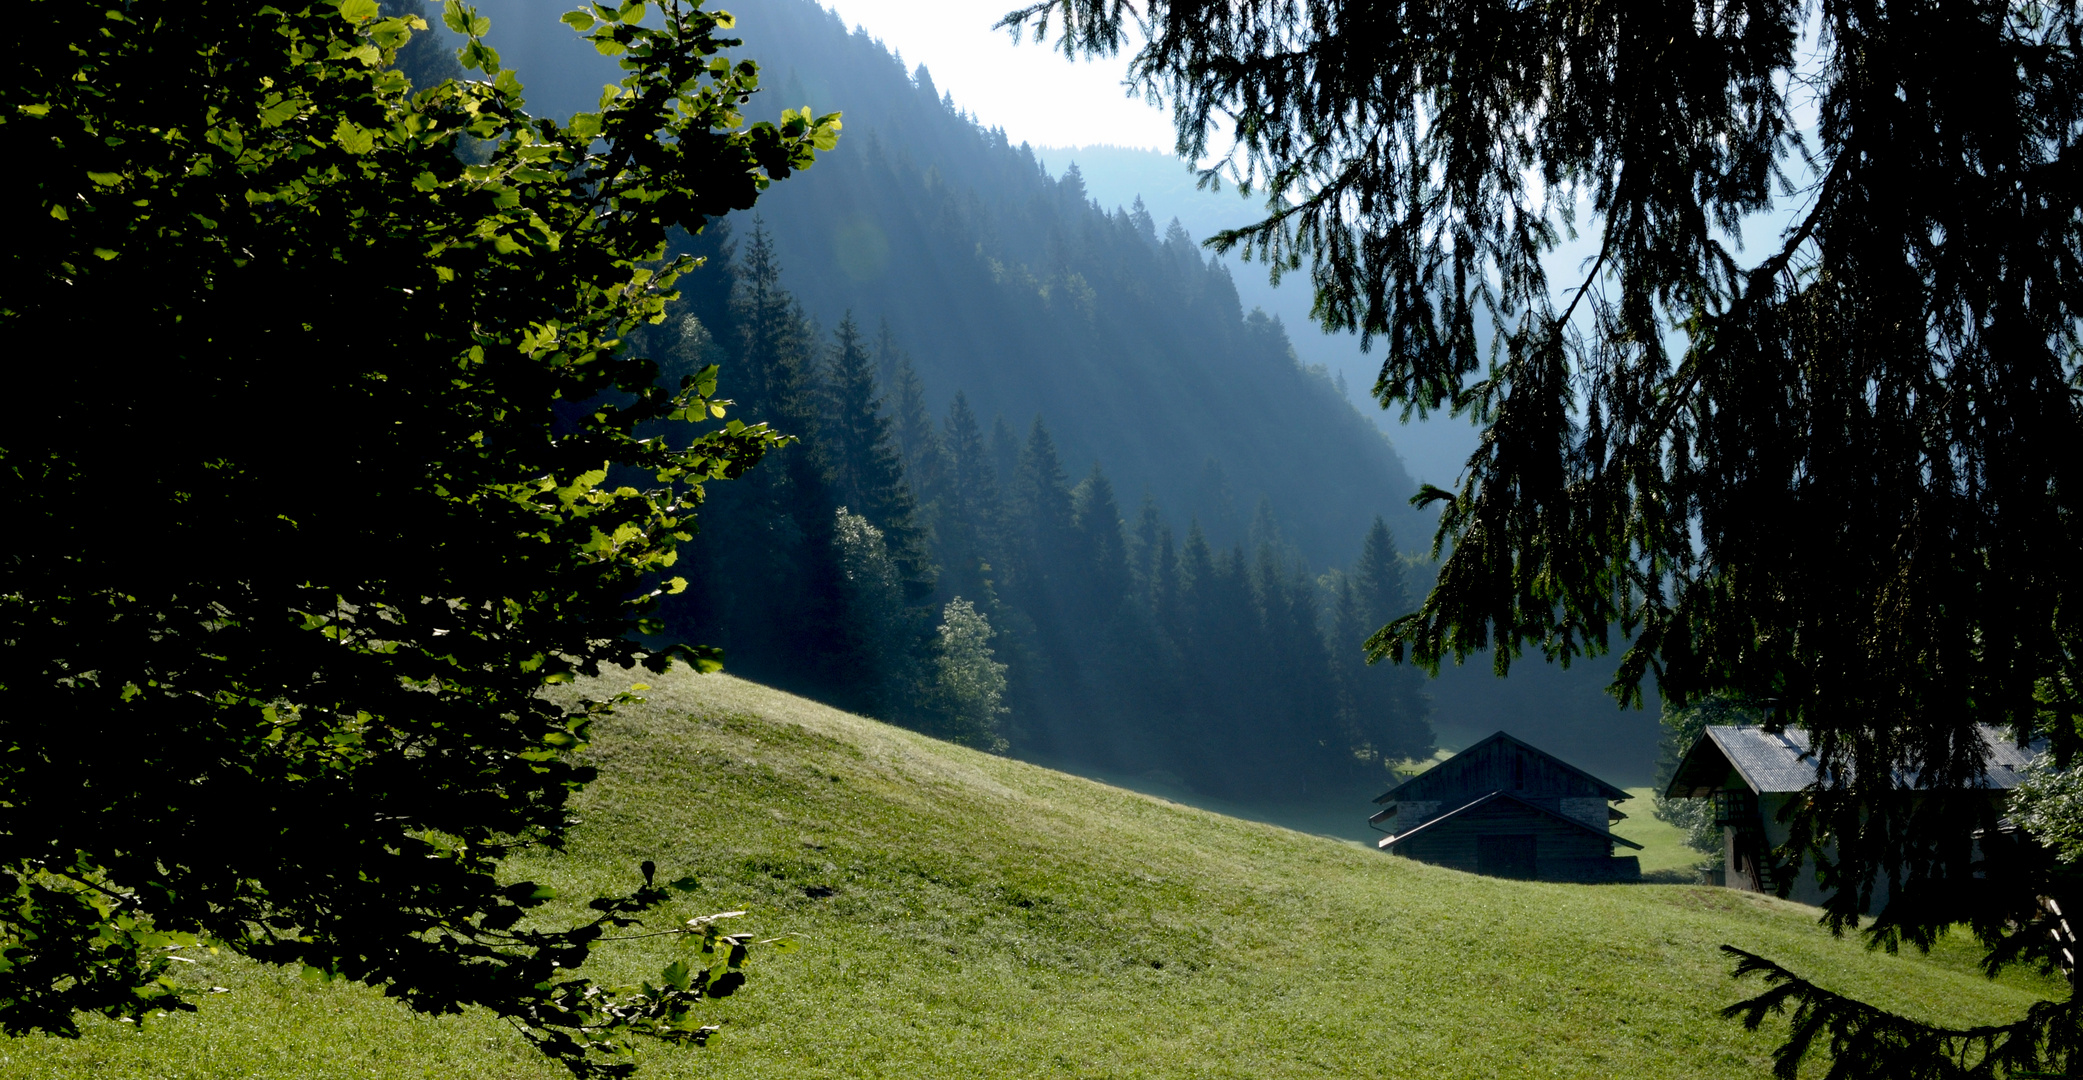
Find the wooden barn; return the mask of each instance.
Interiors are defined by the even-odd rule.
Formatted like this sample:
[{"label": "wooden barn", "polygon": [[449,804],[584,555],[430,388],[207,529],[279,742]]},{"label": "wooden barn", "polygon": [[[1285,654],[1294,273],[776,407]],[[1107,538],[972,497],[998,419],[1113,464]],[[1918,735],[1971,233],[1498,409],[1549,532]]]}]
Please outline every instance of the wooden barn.
[{"label": "wooden barn", "polygon": [[1593,882],[1632,880],[1640,877],[1637,857],[1613,855],[1615,844],[1639,850],[1641,845],[1610,834],[1610,823],[1626,817],[1610,804],[1632,797],[1625,791],[1500,731],[1375,799],[1385,807],[1369,819],[1372,825],[1391,833],[1376,846],[1394,854],[1492,876],[1558,881]]},{"label": "wooden barn", "polygon": [[[1775,731],[1759,725],[1709,726],[1679,762],[1664,797],[1712,799],[1716,824],[1723,829],[1723,861],[1711,878],[1714,883],[1746,891],[1770,892],[1785,883],[1790,899],[1817,906],[1829,899],[1813,868],[1807,864],[1775,865],[1770,853],[1789,839],[1788,807],[1818,780],[1818,762],[1804,730],[1790,727]],[[2039,746],[2021,747],[2000,730],[1984,726],[1981,730],[1987,763],[1984,775],[1973,788],[1989,801],[1991,814],[2001,814]],[[1876,874],[1869,910],[1876,911],[1886,903],[1888,877]],[[1921,788],[1913,777],[1902,777],[1903,786],[1915,792]]]}]

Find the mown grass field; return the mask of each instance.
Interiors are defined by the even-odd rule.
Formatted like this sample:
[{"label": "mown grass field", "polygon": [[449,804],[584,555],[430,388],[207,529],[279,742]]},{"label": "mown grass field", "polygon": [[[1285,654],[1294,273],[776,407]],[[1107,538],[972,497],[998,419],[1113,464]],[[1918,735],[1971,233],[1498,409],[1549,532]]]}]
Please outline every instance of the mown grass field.
[{"label": "mown grass field", "polygon": [[[797,949],[757,957],[748,990],[716,1008],[724,1032],[708,1049],[647,1049],[645,1077],[835,1077],[1765,1077],[1776,1031],[1748,1033],[1716,1013],[1751,988],[1732,983],[1717,945],[1731,943],[1784,961],[1832,986],[1935,1021],[1966,1022],[2003,1018],[2055,986],[2026,973],[1984,980],[1965,940],[1926,956],[1885,956],[1819,930],[1811,908],[1700,886],[1571,886],[1491,880],[1386,857],[1362,845],[1218,815],[927,739],[740,681],[681,671],[601,728],[589,755],[601,766],[570,855],[517,862],[512,870],[578,898],[628,886],[646,857],[668,878],[690,873],[704,884],[674,917],[744,907],[747,931],[793,935]],[[38,1037],[0,1040],[0,1078],[547,1078],[560,1075],[490,1017],[416,1018],[367,988],[306,985],[293,973],[206,955],[188,970],[199,985],[225,987],[195,1013],[145,1027],[94,1023],[77,1042]],[[600,974],[634,980],[668,963],[673,945],[644,941],[599,956]]]}]

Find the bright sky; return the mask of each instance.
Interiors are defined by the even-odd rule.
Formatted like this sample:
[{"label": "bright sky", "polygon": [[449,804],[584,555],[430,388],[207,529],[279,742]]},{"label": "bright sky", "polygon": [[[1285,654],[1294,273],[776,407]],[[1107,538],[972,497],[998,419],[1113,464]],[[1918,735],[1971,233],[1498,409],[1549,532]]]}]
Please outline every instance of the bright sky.
[{"label": "bright sky", "polygon": [[902,55],[908,67],[926,64],[938,89],[952,94],[957,105],[973,113],[985,126],[1003,127],[1012,141],[1044,146],[1114,145],[1169,150],[1174,141],[1169,113],[1127,96],[1121,82],[1126,68],[1126,56],[1093,62],[1068,60],[1048,47],[1024,41],[1016,46],[1005,32],[989,29],[1006,12],[1022,5],[1020,0],[821,0],[851,27],[860,26]]}]

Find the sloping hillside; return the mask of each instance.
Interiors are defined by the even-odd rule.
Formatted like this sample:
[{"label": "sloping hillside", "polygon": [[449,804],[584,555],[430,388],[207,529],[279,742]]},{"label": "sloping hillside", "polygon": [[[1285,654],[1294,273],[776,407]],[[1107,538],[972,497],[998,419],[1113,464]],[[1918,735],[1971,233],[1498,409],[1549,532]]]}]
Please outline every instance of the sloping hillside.
[{"label": "sloping hillside", "polygon": [[[760,959],[747,994],[720,1007],[725,1035],[710,1049],[646,1053],[646,1077],[1138,1076],[1143,1077],[1764,1077],[1774,1031],[1750,1035],[1715,1013],[1740,994],[1715,946],[1736,943],[1918,1015],[1956,1021],[1992,1019],[2030,999],[2031,976],[1984,981],[1961,943],[1928,958],[1877,954],[1819,931],[1809,908],[1705,887],[1576,887],[1491,880],[1388,858],[1360,846],[1227,818],[946,744],[722,676],[674,674],[601,730],[589,756],[601,766],[571,855],[515,867],[572,895],[625,886],[642,858],[703,880],[690,909],[751,908],[746,929],[796,935],[800,948]],[[206,956],[191,974],[229,991],[206,1000],[202,1013],[135,1030],[102,1023],[80,1041],[0,1040],[0,1077],[553,1077],[511,1034],[482,1017],[415,1019],[369,990],[306,986],[292,974]],[[632,980],[665,964],[666,947],[640,943],[604,959]]]},{"label": "sloping hillside", "polygon": [[[1196,516],[1218,550],[1246,539],[1245,527],[1263,498],[1301,552],[1317,567],[1349,564],[1374,516],[1384,515],[1409,549],[1429,538],[1432,518],[1407,506],[1416,487],[1384,435],[1339,394],[1329,376],[1297,365],[1284,331],[1240,306],[1232,277],[1182,232],[1093,203],[1080,183],[1047,174],[1030,149],[981,126],[891,52],[809,0],[740,0],[729,5],[746,55],[762,64],[764,89],[747,114],[769,119],[786,107],[845,112],[844,138],[814,168],[767,191],[756,208],[775,242],[787,287],[829,328],[849,312],[872,332],[885,320],[915,362],[936,417],[962,391],[987,427],[1000,414],[1019,432],[1038,414],[1046,419],[1074,476],[1100,459],[1130,506],[1151,491],[1180,525]],[[549,0],[486,0],[492,41],[519,70],[532,108],[557,115],[590,106],[618,70],[555,19],[567,5]],[[750,235],[751,215],[733,215],[734,236]]]}]

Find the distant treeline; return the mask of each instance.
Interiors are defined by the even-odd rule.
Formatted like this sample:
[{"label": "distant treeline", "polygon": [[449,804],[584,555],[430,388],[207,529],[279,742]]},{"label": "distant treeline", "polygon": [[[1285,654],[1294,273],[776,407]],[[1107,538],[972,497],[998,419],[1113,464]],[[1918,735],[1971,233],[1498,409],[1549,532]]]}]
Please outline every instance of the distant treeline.
[{"label": "distant treeline", "polygon": [[1244,543],[1216,550],[1193,520],[1181,532],[1149,494],[1126,516],[1100,461],[1073,483],[1041,415],[1016,430],[1000,415],[986,427],[958,390],[944,415],[932,416],[925,386],[886,324],[869,332],[849,318],[825,333],[784,287],[773,243],[758,226],[739,251],[722,221],[684,245],[711,262],[685,279],[675,317],[647,343],[672,381],[706,363],[721,363],[734,415],[802,437],[738,481],[715,486],[687,555],[689,591],[669,601],[667,624],[678,637],[722,645],[734,672],[824,701],[975,745],[1042,755],[1129,773],[1168,773],[1208,796],[1260,800],[1300,797],[1313,785],[1365,789],[1384,780],[1383,761],[1428,754],[1433,743],[1419,677],[1407,668],[1364,665],[1360,641],[1409,605],[1404,570],[1387,526],[1376,520],[1350,570],[1313,574],[1263,503]]}]

